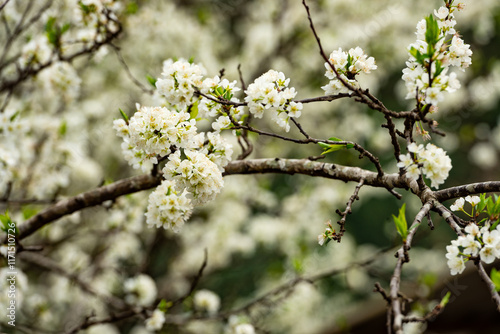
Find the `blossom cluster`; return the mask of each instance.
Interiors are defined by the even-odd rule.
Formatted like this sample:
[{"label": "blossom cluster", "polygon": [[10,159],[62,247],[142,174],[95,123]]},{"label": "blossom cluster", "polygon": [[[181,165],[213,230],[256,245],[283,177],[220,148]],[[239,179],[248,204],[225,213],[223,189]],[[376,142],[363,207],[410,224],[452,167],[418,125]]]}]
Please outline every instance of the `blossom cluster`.
[{"label": "blossom cluster", "polygon": [[[373,57],[368,57],[360,47],[351,48],[347,53],[340,48],[332,52],[329,57],[329,62],[324,63],[326,70],[325,75],[330,81],[328,84],[322,87],[326,95],[332,95],[340,93],[346,93],[350,90],[343,84],[341,80],[349,84],[354,87],[358,87],[358,83],[355,78],[356,75],[361,72],[368,73],[378,68]],[[339,76],[338,78],[330,64],[331,63],[335,68]]]},{"label": "blossom cluster", "polygon": [[188,193],[186,189],[181,191],[176,189],[176,185],[174,181],[168,180],[164,180],[149,197],[149,202],[146,215],[147,219],[147,224],[150,226],[169,228],[176,232],[178,232],[184,223],[191,215],[193,209],[193,205],[191,201],[188,197]]},{"label": "blossom cluster", "polygon": [[25,69],[31,67],[38,68],[41,64],[45,64],[50,61],[53,54],[48,39],[45,35],[35,37],[24,45],[21,51],[20,59],[19,57],[18,62],[21,69]]},{"label": "blossom cluster", "polygon": [[89,42],[92,41],[102,42],[105,38],[108,32],[108,31],[113,33],[118,31],[118,20],[117,15],[122,9],[123,4],[119,1],[115,0],[81,0],[77,2],[77,8],[75,8],[75,21],[84,28],[79,31],[78,36],[78,40]]},{"label": "blossom cluster", "polygon": [[251,84],[245,92],[247,96],[245,98],[250,112],[257,118],[262,118],[266,110],[274,111],[272,115],[274,121],[283,129],[288,132],[290,129],[289,120],[291,117],[296,118],[301,117],[302,103],[293,101],[292,100],[297,94],[294,87],[289,87],[290,78],[285,78],[284,72],[278,72],[274,70],[270,70],[259,77]]},{"label": "blossom cluster", "polygon": [[192,196],[192,201],[193,205],[199,205],[207,202],[213,200],[215,196],[219,193],[223,186],[223,182],[222,175],[216,164],[211,161],[206,155],[197,151],[189,150],[184,150],[185,159],[181,159],[180,150],[168,156],[169,161],[163,169],[164,177],[176,181],[177,187],[188,191]]},{"label": "blossom cluster", "polygon": [[234,94],[242,89],[236,86],[237,82],[236,80],[231,82],[225,78],[221,80],[219,76],[215,76],[214,78],[206,78],[202,83],[200,91],[205,94],[214,97],[214,99],[220,100],[220,99],[233,103],[230,105],[222,104],[204,97],[199,101],[198,108],[198,117],[215,117],[219,115],[223,115],[218,118],[212,125],[215,131],[219,132],[222,129],[231,127],[231,121],[228,115],[230,115],[238,119],[243,115],[243,106],[234,107],[241,102]]},{"label": "blossom cluster", "polygon": [[[23,47],[19,57],[17,63],[21,69],[37,69],[48,64],[55,59],[56,53],[62,53],[67,54],[70,50],[74,50],[77,45],[93,43],[102,43],[110,33],[115,33],[119,30],[118,15],[122,9],[122,2],[115,0],[82,0],[69,3],[73,10],[73,15],[71,25],[64,21],[64,25],[60,23],[61,19],[54,13],[50,11],[44,16],[45,22],[45,34],[35,36],[28,41]],[[8,6],[10,11],[15,11],[15,5]]]},{"label": "blossom cluster", "polygon": [[184,111],[177,112],[164,107],[146,107],[144,106],[139,108],[127,124],[125,120],[119,119],[114,121],[114,127],[117,131],[118,135],[125,139],[122,145],[125,157],[134,168],[142,167],[143,171],[149,170],[152,164],[158,163],[157,156],[162,157],[170,153],[172,145],[181,148],[187,148],[196,143],[197,130],[195,120],[190,119],[190,114]]},{"label": "blossom cluster", "polygon": [[161,77],[157,79],[156,84],[157,92],[166,99],[167,102],[178,107],[179,109],[183,109],[193,104],[199,99],[195,96],[196,88],[202,86],[203,82],[203,76],[207,73],[202,64],[195,64],[181,58],[177,61],[170,59],[164,61]]},{"label": "blossom cluster", "polygon": [[[490,221],[486,221],[482,227],[481,223],[471,222],[464,228],[464,235],[460,235],[456,240],[452,240],[451,245],[446,246],[447,253],[446,258],[448,259],[447,263],[452,275],[460,274],[464,271],[466,262],[473,257],[477,257],[486,264],[490,264],[496,259],[500,259],[500,225],[497,223],[491,225]],[[461,211],[466,212],[463,205],[467,202],[475,209],[481,201],[480,197],[476,196],[468,196],[466,197],[457,199],[454,204],[449,208],[454,211]]]},{"label": "blossom cluster", "polygon": [[[403,77],[407,90],[406,99],[415,99],[422,104],[430,104],[435,106],[444,99],[444,92],[453,92],[460,88],[460,83],[455,72],[448,73],[450,66],[459,67],[462,71],[470,65],[472,52],[469,45],[462,40],[454,28],[456,24],[454,17],[455,6],[444,6],[434,11],[434,16],[430,16],[418,22],[417,27],[417,41],[409,46],[409,53],[410,57],[406,64],[407,68],[403,69]],[[452,35],[451,41],[447,36]]]},{"label": "blossom cluster", "polygon": [[423,144],[418,145],[414,142],[407,146],[409,153],[400,155],[399,158],[400,162],[397,163],[397,167],[405,169],[407,177],[414,180],[418,179],[422,174],[431,181],[431,186],[437,188],[446,180],[452,167],[451,160],[444,150],[431,143],[427,144],[424,149]]},{"label": "blossom cluster", "polygon": [[[230,160],[233,152],[230,144],[220,135],[220,131],[231,126],[230,116],[215,108],[208,108],[206,103],[201,101],[207,99],[194,93],[201,91],[231,101],[233,92],[240,90],[234,84],[218,78],[202,80],[205,71],[202,65],[196,65],[182,59],[177,61],[170,60],[164,61],[162,77],[156,81],[157,91],[167,101],[167,106],[153,107],[138,106],[135,114],[129,120],[123,113],[124,119],[114,120],[114,128],[123,140],[122,147],[125,158],[132,167],[148,171],[168,157],[168,161],[162,169],[164,180],[160,186],[150,195],[146,222],[150,226],[169,228],[177,232],[190,216],[194,207],[213,200],[223,187],[222,172]],[[212,124],[213,132],[198,132],[193,108],[197,105],[205,117],[223,114]]]}]

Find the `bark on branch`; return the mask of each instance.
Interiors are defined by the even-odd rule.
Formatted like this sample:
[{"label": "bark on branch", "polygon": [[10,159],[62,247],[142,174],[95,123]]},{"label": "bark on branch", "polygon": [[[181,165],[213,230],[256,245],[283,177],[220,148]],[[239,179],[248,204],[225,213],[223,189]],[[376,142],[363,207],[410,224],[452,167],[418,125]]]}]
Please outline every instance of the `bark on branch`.
[{"label": "bark on branch", "polygon": [[[364,185],[389,189],[397,188],[408,189],[408,183],[404,176],[397,174],[384,174],[380,176],[375,172],[356,167],[352,167],[303,159],[276,159],[269,159],[237,160],[229,163],[225,169],[224,176],[243,174],[262,174],[266,173],[301,174],[339,180],[346,182],[359,182],[363,179]],[[121,196],[153,188],[159,185],[162,179],[161,175],[154,176],[146,174],[118,181],[111,184],[94,189],[70,198],[64,199],[45,209],[18,226],[19,230],[18,240],[24,239],[45,225],[60,218],[88,207],[99,205],[106,201],[115,199]],[[467,194],[477,193],[485,191],[500,191],[500,181],[479,183],[446,189],[432,193],[438,201],[441,201]],[[0,240],[0,245],[6,242],[5,234]]]}]

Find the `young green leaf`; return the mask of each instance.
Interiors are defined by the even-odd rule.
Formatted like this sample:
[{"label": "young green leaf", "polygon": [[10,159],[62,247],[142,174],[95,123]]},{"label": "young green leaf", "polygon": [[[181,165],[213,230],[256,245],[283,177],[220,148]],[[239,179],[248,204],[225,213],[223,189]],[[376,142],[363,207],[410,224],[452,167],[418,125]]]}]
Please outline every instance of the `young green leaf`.
[{"label": "young green leaf", "polygon": [[170,301],[167,302],[165,299],[162,299],[158,305],[157,308],[161,311],[165,313],[167,313],[168,309],[172,307],[173,305],[174,304]]},{"label": "young green leaf", "polygon": [[190,119],[196,119],[196,118],[198,115],[199,111],[198,107],[199,103],[199,101],[197,101],[191,105],[188,110],[190,114]]},{"label": "young green leaf", "polygon": [[487,214],[491,217],[495,215],[495,202],[494,202],[492,197],[488,197],[487,199],[486,206],[487,210]]},{"label": "young green leaf", "polygon": [[129,123],[129,119],[125,112],[120,108],[119,107],[119,111],[121,115],[127,124]]},{"label": "young green leaf", "polygon": [[398,216],[392,215],[398,232],[402,238],[403,242],[406,242],[406,239],[408,234],[408,230],[406,218],[405,214],[406,204],[405,202],[400,209],[399,212]]},{"label": "young green leaf", "polygon": [[149,82],[152,87],[156,88],[156,81],[158,80],[153,77],[149,75],[146,75],[146,78],[148,82]]},{"label": "young green leaf", "polygon": [[64,136],[66,134],[67,130],[67,122],[65,121],[63,121],[60,126],[58,131],[59,135]]},{"label": "young green leaf", "polygon": [[[318,143],[323,149],[322,155],[343,149],[350,149],[354,147],[354,144],[346,143],[348,144],[333,144],[321,143],[322,142]],[[340,142],[344,141],[341,139],[336,137],[332,137],[328,139],[331,141]]]},{"label": "young green leaf", "polygon": [[440,303],[440,305],[442,308],[446,306],[449,301],[451,294],[451,293],[449,290],[444,297],[442,299]]},{"label": "young green leaf", "polygon": [[490,277],[495,286],[496,291],[499,291],[500,293],[500,272],[498,271],[494,268],[493,267],[490,273]]},{"label": "young green leaf", "polygon": [[433,45],[432,46],[434,49],[434,45],[438,42],[439,38],[439,26],[437,21],[434,17],[433,15],[429,15],[426,19],[426,28],[425,39],[429,46]]},{"label": "young green leaf", "polygon": [[487,201],[486,195],[487,194],[483,193],[481,194],[480,195],[480,201],[477,206],[477,212],[482,212],[485,207],[486,207]]},{"label": "young green leaf", "polygon": [[16,222],[12,221],[12,220],[10,217],[8,210],[2,215],[0,215],[0,221],[2,225],[0,228],[2,230],[7,233],[8,233],[9,230],[14,229],[14,234],[17,235],[19,234],[19,230],[18,230]]}]

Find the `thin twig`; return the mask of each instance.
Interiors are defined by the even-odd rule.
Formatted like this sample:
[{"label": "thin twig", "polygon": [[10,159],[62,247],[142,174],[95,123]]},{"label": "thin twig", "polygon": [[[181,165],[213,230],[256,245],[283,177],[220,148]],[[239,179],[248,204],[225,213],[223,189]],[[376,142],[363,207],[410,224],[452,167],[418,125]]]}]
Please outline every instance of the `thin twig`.
[{"label": "thin twig", "polygon": [[411,247],[411,243],[419,225],[423,219],[431,209],[433,205],[433,201],[429,201],[422,206],[408,230],[408,234],[403,242],[403,246],[396,252],[397,262],[393,274],[390,281],[390,296],[391,302],[389,311],[391,322],[389,329],[392,333],[392,331],[396,334],[402,334],[403,332],[402,326],[404,317],[402,313],[404,305],[401,299],[401,292],[399,291],[403,264],[409,261],[408,251]]},{"label": "thin twig", "polygon": [[497,290],[495,285],[486,272],[482,263],[479,259],[474,262],[478,270],[478,273],[482,280],[484,281],[488,288],[490,292],[491,296],[497,307],[497,311],[499,311],[500,313],[500,296]]},{"label": "thin twig", "polygon": [[341,220],[336,223],[340,226],[340,229],[338,233],[335,233],[335,235],[333,239],[337,241],[337,242],[341,242],[341,239],[345,232],[346,231],[345,226],[346,220],[348,215],[352,213],[352,206],[355,200],[359,200],[359,195],[358,197],[359,192],[365,181],[364,179],[361,179],[357,186],[355,188],[353,193],[346,204],[346,208],[342,213],[338,208],[336,212],[341,216]]},{"label": "thin twig", "polygon": [[138,80],[135,77],[132,73],[121,53],[121,52],[120,48],[112,43],[109,43],[110,47],[114,50],[120,63],[123,67],[127,75],[134,84],[140,89],[144,92],[151,95],[154,93],[154,89],[149,89],[145,86]]},{"label": "thin twig", "polygon": [[204,259],[198,271],[198,272],[191,283],[190,288],[187,293],[183,296],[174,301],[172,305],[173,306],[180,304],[186,299],[192,295],[198,285],[200,280],[207,265],[208,261],[208,253],[206,248],[204,251]]}]

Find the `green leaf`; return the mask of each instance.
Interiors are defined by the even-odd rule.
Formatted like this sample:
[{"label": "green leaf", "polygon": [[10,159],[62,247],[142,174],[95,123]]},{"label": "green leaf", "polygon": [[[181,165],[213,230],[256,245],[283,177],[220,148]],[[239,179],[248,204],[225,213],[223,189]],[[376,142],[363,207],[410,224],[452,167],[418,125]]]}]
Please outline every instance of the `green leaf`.
[{"label": "green leaf", "polygon": [[190,119],[196,119],[197,116],[199,111],[198,107],[199,103],[199,100],[197,100],[190,106],[188,110],[190,114]]},{"label": "green leaf", "polygon": [[495,209],[496,203],[494,202],[492,197],[488,197],[486,205],[487,209],[487,213],[490,217],[494,215],[495,213]]},{"label": "green leaf", "polygon": [[63,121],[60,126],[58,130],[58,132],[60,136],[64,136],[66,134],[67,130],[67,122],[65,121]]},{"label": "green leaf", "polygon": [[491,231],[495,230],[500,221],[500,220],[496,220],[492,225],[490,228]]},{"label": "green leaf", "polygon": [[449,290],[444,297],[442,299],[440,303],[441,308],[442,307],[445,307],[449,301],[451,294],[451,293]]},{"label": "green leaf", "polygon": [[150,84],[152,86],[155,88],[156,88],[156,81],[158,80],[153,77],[149,75],[146,75],[146,78],[147,80]]},{"label": "green leaf", "polygon": [[416,60],[419,64],[424,65],[424,62],[426,58],[419,50],[414,47],[411,47],[409,51],[409,52]]},{"label": "green leaf", "polygon": [[2,225],[1,229],[6,232],[8,232],[7,231],[9,227],[9,222],[11,221],[7,210],[6,213],[4,215],[0,215],[0,221],[2,224]]},{"label": "green leaf", "polygon": [[434,74],[434,78],[438,77],[442,72],[443,72],[444,68],[442,65],[441,61],[437,60],[435,62],[436,65],[436,69]]},{"label": "green leaf", "polygon": [[[348,144],[330,144],[319,142],[321,143],[318,143],[323,149],[322,155],[343,149],[350,149],[354,147],[354,144],[346,143]],[[339,138],[335,137],[332,137],[328,139],[329,141],[342,142],[343,140]]]},{"label": "green leaf", "polygon": [[496,215],[500,214],[500,197],[498,197],[495,193],[494,198],[495,196],[495,205],[493,209],[493,214]]},{"label": "green leaf", "polygon": [[135,2],[131,2],[127,4],[125,10],[126,14],[135,14],[138,10],[138,4]]},{"label": "green leaf", "polygon": [[173,305],[174,304],[170,301],[167,302],[165,299],[162,299],[158,305],[158,307],[157,308],[161,311],[165,313],[167,313],[168,309],[172,307]]},{"label": "green leaf", "polygon": [[403,203],[403,204],[399,211],[398,218],[394,215],[392,215],[398,232],[402,238],[403,242],[406,242],[406,239],[408,234],[408,230],[406,218],[405,214],[406,204],[407,203]]},{"label": "green leaf", "polygon": [[495,286],[496,291],[499,291],[500,293],[500,272],[498,271],[494,268],[493,267],[490,273],[490,277]]},{"label": "green leaf", "polygon": [[63,26],[63,28],[61,28],[56,25],[56,18],[54,17],[49,17],[45,25],[45,30],[47,38],[50,44],[54,45],[55,47],[59,47],[60,45],[60,38],[63,33],[70,27],[68,26],[65,31]]},{"label": "green leaf", "polygon": [[485,207],[486,207],[487,201],[486,195],[487,194],[483,193],[481,194],[480,195],[480,201],[477,206],[477,212],[482,212]]},{"label": "green leaf", "polygon": [[14,234],[17,235],[19,234],[19,231],[17,227],[17,224],[10,218],[8,210],[2,215],[0,215],[0,221],[2,225],[0,228],[5,232],[8,233],[9,229],[14,229]]},{"label": "green leaf", "polygon": [[56,22],[56,18],[54,17],[49,17],[45,25],[45,30],[46,32],[50,32],[54,30],[55,22]]},{"label": "green leaf", "polygon": [[214,91],[215,95],[218,97],[222,95],[223,95],[224,91],[224,88],[220,86],[217,86]]},{"label": "green leaf", "polygon": [[303,262],[298,258],[294,258],[292,261],[292,265],[296,273],[302,273],[304,269],[303,266]]},{"label": "green leaf", "polygon": [[128,125],[129,122],[129,119],[125,112],[120,108],[119,107],[119,111],[122,117]]},{"label": "green leaf", "polygon": [[89,14],[91,11],[91,10],[90,6],[88,6],[84,4],[80,1],[79,4],[81,9],[85,14]]},{"label": "green leaf", "polygon": [[439,26],[437,21],[434,17],[433,15],[429,15],[426,19],[426,28],[425,39],[428,44],[434,48],[434,45],[438,42],[439,38]]},{"label": "green leaf", "polygon": [[16,111],[9,119],[11,123],[13,121],[20,115],[20,111]]},{"label": "green leaf", "polygon": [[349,53],[348,52],[347,61],[347,65],[344,67],[347,69],[349,69],[352,64],[353,59]]},{"label": "green leaf", "polygon": [[32,217],[38,213],[40,211],[34,207],[30,206],[26,206],[22,208],[22,210],[23,218],[26,220]]},{"label": "green leaf", "polygon": [[61,33],[61,35],[68,31],[71,25],[70,23],[65,23],[62,27],[60,31]]}]

